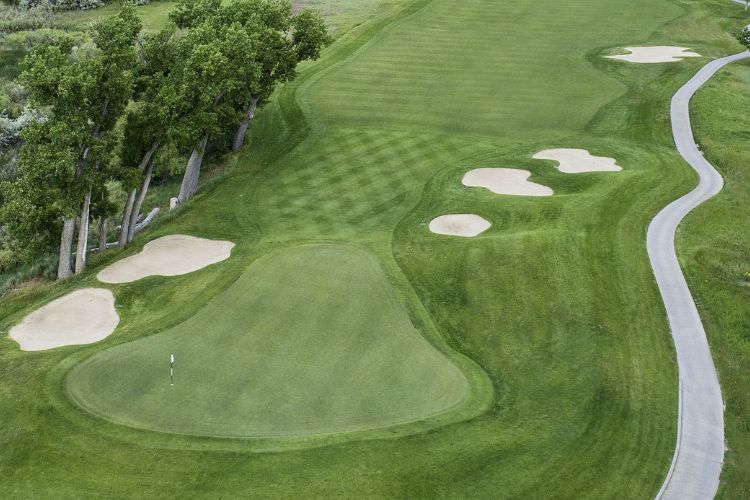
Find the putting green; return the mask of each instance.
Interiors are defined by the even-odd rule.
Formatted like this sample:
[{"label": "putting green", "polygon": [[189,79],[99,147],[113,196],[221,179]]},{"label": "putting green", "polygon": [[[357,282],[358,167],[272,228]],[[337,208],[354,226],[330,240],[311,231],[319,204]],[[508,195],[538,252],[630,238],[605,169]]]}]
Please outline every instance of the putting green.
[{"label": "putting green", "polygon": [[[117,422],[146,429],[185,434],[232,437],[306,436],[377,428],[419,420],[457,407],[469,398],[470,386],[462,371],[417,332],[378,263],[368,252],[351,246],[321,244],[300,246],[272,253],[253,263],[235,283],[192,318],[168,331],[99,352],[74,370],[68,380],[69,393],[83,408]],[[174,387],[169,384],[169,356],[173,351],[176,357]]]}]

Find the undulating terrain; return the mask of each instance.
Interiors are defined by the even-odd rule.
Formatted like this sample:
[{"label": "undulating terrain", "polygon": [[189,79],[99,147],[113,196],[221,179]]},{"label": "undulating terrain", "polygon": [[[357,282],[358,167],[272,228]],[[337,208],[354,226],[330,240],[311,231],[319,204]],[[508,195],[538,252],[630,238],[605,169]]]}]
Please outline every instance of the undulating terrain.
[{"label": "undulating terrain", "polygon": [[[651,498],[657,492],[672,459],[677,416],[677,372],[672,341],[645,251],[645,229],[657,210],[695,185],[696,176],[674,151],[668,117],[670,96],[709,59],[742,50],[731,35],[748,22],[742,7],[725,0],[696,1],[394,0],[385,3],[323,0],[309,4],[325,13],[338,38],[316,63],[306,64],[298,79],[280,89],[254,122],[250,144],[188,205],[141,234],[132,248],[92,257],[89,272],[56,285],[40,283],[0,298],[0,495],[4,498],[162,497]],[[744,239],[747,223],[745,167],[747,135],[750,70],[746,64],[726,71],[696,97],[697,139],[727,177],[727,191],[692,216],[679,235],[678,245],[709,333],[727,402],[727,461],[720,495],[736,499],[748,495],[747,337],[748,256]],[[95,273],[158,236],[181,233],[237,243],[229,259],[194,273],[112,285],[121,322],[114,334],[97,344],[26,353],[4,334],[32,310],[73,289],[102,286]],[[522,167],[555,193],[548,197],[505,196],[461,184],[463,173],[478,167]],[[617,160],[623,171],[568,174],[531,155],[547,148],[582,148]],[[678,45],[706,56],[668,64],[638,65],[602,58],[632,45]],[[433,235],[426,226],[436,216],[456,213],[477,213],[493,225],[475,239]],[[142,7],[148,28],[165,22],[169,1]],[[175,387],[169,385],[168,355],[178,354]]]}]

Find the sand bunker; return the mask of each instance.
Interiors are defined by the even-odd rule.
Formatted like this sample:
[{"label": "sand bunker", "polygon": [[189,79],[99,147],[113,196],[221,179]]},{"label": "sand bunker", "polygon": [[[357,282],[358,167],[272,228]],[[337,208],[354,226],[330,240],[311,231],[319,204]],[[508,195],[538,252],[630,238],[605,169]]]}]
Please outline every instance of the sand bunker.
[{"label": "sand bunker", "polygon": [[658,63],[679,61],[687,57],[702,57],[688,48],[669,46],[653,46],[651,47],[625,47],[624,49],[630,52],[630,54],[605,56],[606,58],[621,60],[636,63]]},{"label": "sand bunker", "polygon": [[23,351],[39,351],[63,346],[89,344],[102,340],[111,334],[119,323],[119,318],[115,310],[113,293],[106,289],[87,288],[75,291],[55,300],[26,316],[21,323],[10,329],[9,337],[19,343]]},{"label": "sand bunker", "polygon": [[554,191],[550,188],[527,180],[531,174],[528,170],[505,168],[479,168],[467,172],[463,177],[462,182],[465,186],[476,187],[482,187],[498,194],[536,196],[551,196]]},{"label": "sand bunker", "polygon": [[466,237],[473,237],[487,230],[492,225],[489,221],[475,214],[451,214],[437,217],[430,222],[429,227],[430,231],[437,234]]},{"label": "sand bunker", "polygon": [[96,277],[101,281],[107,283],[125,283],[135,281],[145,277],[154,275],[163,276],[175,276],[189,273],[229,258],[234,243],[227,241],[218,241],[183,235],[169,235],[154,240],[146,244],[140,253],[123,259],[109,266],[100,272]]},{"label": "sand bunker", "polygon": [[532,156],[536,159],[557,161],[559,164],[557,168],[562,172],[567,173],[578,173],[602,171],[621,171],[623,168],[616,164],[615,158],[597,156],[591,155],[587,150],[583,149],[557,148],[559,149],[549,149],[541,151]]}]

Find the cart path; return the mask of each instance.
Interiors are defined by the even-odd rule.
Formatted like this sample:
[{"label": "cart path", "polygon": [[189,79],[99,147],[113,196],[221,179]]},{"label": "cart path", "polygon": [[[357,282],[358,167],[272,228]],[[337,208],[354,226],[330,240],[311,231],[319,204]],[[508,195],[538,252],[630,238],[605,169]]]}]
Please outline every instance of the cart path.
[{"label": "cart path", "polygon": [[671,120],[675,145],[681,155],[700,176],[699,184],[694,190],[666,206],[651,222],[647,235],[647,249],[658,287],[662,296],[675,345],[679,370],[679,404],[677,441],[672,463],[656,499],[712,499],[718,488],[725,448],[723,415],[724,407],[718,378],[702,323],[676,255],[674,241],[676,229],[685,216],[692,210],[722,190],[723,179],[713,166],[705,160],[695,143],[690,123],[689,104],[694,93],[725,65],[750,57],[748,51],[715,60],[707,64],[673,96],[671,103]]}]

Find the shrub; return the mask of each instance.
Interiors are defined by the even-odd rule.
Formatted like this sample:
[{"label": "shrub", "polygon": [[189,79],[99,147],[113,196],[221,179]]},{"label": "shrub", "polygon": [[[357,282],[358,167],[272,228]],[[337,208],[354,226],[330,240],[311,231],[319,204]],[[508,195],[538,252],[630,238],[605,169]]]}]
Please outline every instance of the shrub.
[{"label": "shrub", "polygon": [[39,7],[52,10],[89,10],[103,5],[103,0],[19,0],[19,7],[23,9],[39,8]]}]

